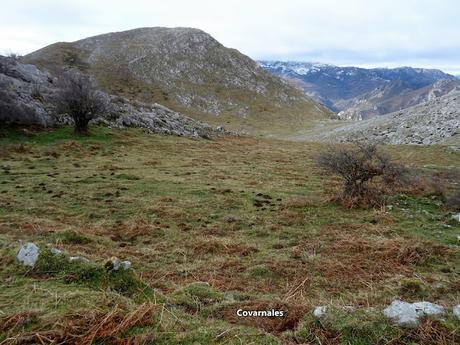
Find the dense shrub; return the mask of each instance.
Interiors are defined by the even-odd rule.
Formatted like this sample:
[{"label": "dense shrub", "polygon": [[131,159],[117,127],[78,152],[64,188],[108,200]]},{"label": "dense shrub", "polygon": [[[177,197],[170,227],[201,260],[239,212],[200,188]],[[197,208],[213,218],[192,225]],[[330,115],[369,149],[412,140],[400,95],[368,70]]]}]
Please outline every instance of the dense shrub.
[{"label": "dense shrub", "polygon": [[57,112],[61,114],[67,114],[74,120],[75,132],[79,134],[88,134],[88,123],[97,116],[105,113],[107,105],[101,93],[94,88],[91,79],[87,76],[82,74],[74,70],[70,70],[63,73],[60,82],[61,89],[56,98],[56,104]]},{"label": "dense shrub", "polygon": [[336,199],[348,207],[365,206],[378,206],[382,204],[384,194],[398,185],[404,183],[405,169],[401,166],[392,162],[388,156],[378,151],[376,145],[362,144],[355,144],[351,147],[346,147],[332,148],[327,152],[320,153],[317,163],[326,173],[339,176],[343,182],[343,187]]}]

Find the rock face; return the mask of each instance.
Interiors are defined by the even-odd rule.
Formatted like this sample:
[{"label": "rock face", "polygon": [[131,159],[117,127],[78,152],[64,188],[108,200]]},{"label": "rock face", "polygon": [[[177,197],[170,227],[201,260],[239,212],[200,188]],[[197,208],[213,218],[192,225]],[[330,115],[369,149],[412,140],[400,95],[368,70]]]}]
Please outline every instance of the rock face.
[{"label": "rock face", "polygon": [[456,88],[446,95],[409,108],[404,110],[368,120],[347,124],[322,134],[312,136],[308,139],[335,142],[357,141],[384,144],[413,144],[417,145],[448,144],[453,147],[460,146],[460,89]]},{"label": "rock face", "polygon": [[[69,123],[69,118],[56,116],[53,104],[58,90],[57,79],[48,73],[40,70],[35,66],[22,63],[13,59],[0,56],[0,122],[3,126],[24,125],[38,125],[46,127],[56,125],[60,122]],[[102,93],[109,105],[109,113],[103,117],[97,118],[92,122],[118,127],[134,127],[145,128],[154,133],[160,133],[184,136],[209,137],[216,135],[229,133],[222,128],[218,129],[202,123],[180,113],[171,110],[159,104],[151,104],[128,100],[120,96],[114,96],[106,93]]]},{"label": "rock face", "polygon": [[423,302],[409,303],[399,300],[394,300],[384,311],[385,316],[394,320],[401,326],[414,327],[419,324],[419,318],[424,316],[441,315],[444,313],[444,307],[428,302]]},{"label": "rock face", "polygon": [[117,96],[111,96],[109,102],[112,108],[109,119],[99,119],[99,121],[105,123],[110,126],[122,127],[130,127],[145,128],[155,133],[171,134],[180,136],[203,137],[207,138],[217,134],[230,134],[224,128],[215,128],[177,112],[175,112],[159,104],[148,104],[137,101],[128,101],[127,99]]},{"label": "rock face", "polygon": [[329,111],[283,80],[268,73],[255,62],[235,49],[226,48],[209,35],[201,30],[188,28],[143,28],[95,36],[70,43],[56,43],[26,56],[25,61],[48,69],[52,72],[58,66],[74,66],[94,76],[98,82],[106,91],[150,103],[160,103],[174,110],[184,112],[198,119],[224,117],[229,123],[253,120],[267,125],[269,120],[283,124],[292,120],[296,124],[316,118],[324,118],[330,116]]},{"label": "rock face", "polygon": [[33,243],[27,243],[21,247],[17,255],[17,260],[25,266],[34,267],[39,257],[39,250],[38,246]]},{"label": "rock face", "polygon": [[52,98],[55,89],[53,85],[54,81],[50,74],[42,71],[33,65],[23,64],[12,58],[0,56],[0,124],[5,126],[14,125],[34,125],[49,126],[54,124],[54,120],[49,114],[51,110],[50,103],[45,101],[45,98]]},{"label": "rock face", "polygon": [[310,96],[326,105],[344,119],[361,120],[396,111],[442,96],[460,84],[460,81],[453,76],[437,70],[405,67],[392,69],[379,68],[373,69],[366,69],[354,67],[340,67],[332,65],[316,63],[270,61],[259,61],[260,65],[272,73],[282,77],[301,88]]}]

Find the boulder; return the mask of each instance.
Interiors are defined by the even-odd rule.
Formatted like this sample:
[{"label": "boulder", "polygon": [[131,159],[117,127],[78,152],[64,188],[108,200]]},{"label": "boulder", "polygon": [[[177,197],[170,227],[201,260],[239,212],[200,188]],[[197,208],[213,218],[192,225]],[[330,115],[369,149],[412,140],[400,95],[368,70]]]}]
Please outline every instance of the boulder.
[{"label": "boulder", "polygon": [[384,311],[385,316],[392,319],[397,322],[400,326],[412,327],[418,326],[419,322],[419,318],[425,316],[438,315],[442,315],[444,312],[444,307],[428,302],[422,302],[410,303],[399,300],[394,300]]},{"label": "boulder", "polygon": [[456,213],[458,214],[454,214],[452,217],[453,219],[459,222],[460,222],[460,213]]},{"label": "boulder", "polygon": [[36,262],[37,262],[39,255],[39,249],[37,245],[33,243],[28,243],[22,246],[17,254],[17,260],[23,264],[25,266],[34,267]]}]

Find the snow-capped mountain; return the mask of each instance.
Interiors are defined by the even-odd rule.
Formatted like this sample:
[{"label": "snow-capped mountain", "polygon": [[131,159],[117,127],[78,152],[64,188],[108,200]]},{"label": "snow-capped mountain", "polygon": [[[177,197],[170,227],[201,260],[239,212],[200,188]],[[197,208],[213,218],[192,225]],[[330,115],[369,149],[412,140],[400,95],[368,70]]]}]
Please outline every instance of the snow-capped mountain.
[{"label": "snow-capped mountain", "polygon": [[[308,95],[321,102],[332,110],[349,119],[362,119],[400,110],[427,100],[434,95],[441,96],[453,89],[459,83],[456,77],[435,69],[404,67],[391,69],[387,68],[380,68],[368,69],[356,67],[341,67],[333,65],[320,63],[271,61],[259,61],[260,65],[271,73],[282,77],[304,90]],[[450,81],[443,83],[444,87],[439,91],[439,83],[434,85],[441,80]],[[431,88],[437,91],[431,93]]]}]

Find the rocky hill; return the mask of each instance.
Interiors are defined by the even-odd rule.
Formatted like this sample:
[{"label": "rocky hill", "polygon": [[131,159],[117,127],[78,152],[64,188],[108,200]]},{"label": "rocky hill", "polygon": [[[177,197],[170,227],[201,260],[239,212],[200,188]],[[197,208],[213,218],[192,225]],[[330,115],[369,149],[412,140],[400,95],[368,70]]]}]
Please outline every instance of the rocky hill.
[{"label": "rocky hill", "polygon": [[[0,126],[29,126],[37,125],[43,127],[53,126],[61,123],[69,123],[69,118],[56,113],[54,105],[56,95],[59,90],[57,79],[47,72],[41,70],[34,65],[24,64],[14,59],[0,56]],[[207,137],[227,132],[221,128],[214,128],[182,114],[171,110],[159,104],[144,103],[101,92],[109,107],[108,114],[93,121],[116,127],[135,127],[144,128],[152,132],[178,135],[183,136],[198,136]]]},{"label": "rocky hill", "polygon": [[212,122],[238,126],[243,122],[250,127],[302,126],[308,124],[312,119],[329,117],[331,112],[283,80],[270,74],[248,57],[233,49],[226,48],[209,35],[201,30],[188,28],[157,28],[143,28],[91,37],[70,43],[55,43],[24,57],[24,61],[43,67],[54,73],[60,68],[68,66],[76,67],[94,76],[102,88],[108,92],[147,102],[157,102],[177,111],[182,111],[196,118]]},{"label": "rocky hill", "polygon": [[405,67],[392,69],[379,68],[373,69],[368,69],[353,67],[341,67],[325,64],[296,62],[260,61],[260,65],[273,74],[283,77],[304,90],[308,95],[324,104],[334,111],[338,112],[340,118],[360,120],[400,110],[445,94],[460,84],[458,80],[453,76],[434,69],[425,69]]},{"label": "rocky hill", "polygon": [[460,85],[460,80],[441,79],[425,87],[413,90],[410,85],[400,80],[393,81],[382,87],[375,89],[370,92],[358,97],[354,98],[347,103],[344,110],[338,113],[339,118],[352,120],[361,120],[371,118],[377,115],[381,115],[404,109],[423,102],[432,100],[438,97],[445,95],[456,87]]},{"label": "rocky hill", "polygon": [[310,136],[308,139],[334,142],[363,141],[382,144],[414,144],[419,145],[446,144],[460,147],[460,88],[457,87],[446,95],[422,103],[397,112],[358,122],[350,123],[335,129],[330,130],[322,134]]}]

